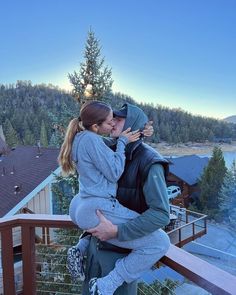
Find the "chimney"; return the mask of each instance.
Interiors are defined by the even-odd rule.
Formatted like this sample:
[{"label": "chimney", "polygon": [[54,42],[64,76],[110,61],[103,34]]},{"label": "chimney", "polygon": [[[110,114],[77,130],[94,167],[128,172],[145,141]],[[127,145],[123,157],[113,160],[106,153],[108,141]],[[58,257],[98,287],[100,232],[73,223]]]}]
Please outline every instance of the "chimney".
[{"label": "chimney", "polygon": [[14,185],[14,193],[15,195],[20,192],[20,188],[21,189],[19,185]]},{"label": "chimney", "polygon": [[37,153],[36,158],[38,158],[42,155],[41,148],[41,144],[39,139],[37,142]]},{"label": "chimney", "polygon": [[22,186],[23,185],[18,186],[20,185],[15,185],[14,188],[14,194],[17,194],[21,192]]},{"label": "chimney", "polygon": [[6,168],[4,166],[2,169],[2,174],[0,175],[5,176],[6,174]]},{"label": "chimney", "polygon": [[13,165],[12,170],[10,173],[12,175],[16,174],[15,173],[15,167]]}]

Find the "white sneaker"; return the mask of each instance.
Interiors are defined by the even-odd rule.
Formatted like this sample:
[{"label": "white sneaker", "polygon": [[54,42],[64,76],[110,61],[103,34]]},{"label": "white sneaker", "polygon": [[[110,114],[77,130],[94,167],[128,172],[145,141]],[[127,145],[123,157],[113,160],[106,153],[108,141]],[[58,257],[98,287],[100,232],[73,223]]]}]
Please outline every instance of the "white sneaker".
[{"label": "white sneaker", "polygon": [[89,289],[90,295],[102,295],[102,293],[98,290],[97,283],[97,278],[95,277],[96,278],[92,278],[89,282]]}]

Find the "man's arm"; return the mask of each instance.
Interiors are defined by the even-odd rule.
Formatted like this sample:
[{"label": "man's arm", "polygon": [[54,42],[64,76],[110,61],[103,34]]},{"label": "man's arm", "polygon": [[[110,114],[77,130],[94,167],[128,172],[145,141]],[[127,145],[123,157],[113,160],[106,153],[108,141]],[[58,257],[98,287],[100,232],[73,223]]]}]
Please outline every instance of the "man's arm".
[{"label": "man's arm", "polygon": [[118,226],[113,224],[108,220],[98,211],[100,222],[98,226],[88,231],[98,238],[103,241],[113,238],[117,238],[121,241],[126,241],[136,239],[143,236],[148,234],[160,228],[162,228],[169,223],[169,202],[167,194],[166,185],[164,175],[164,170],[161,164],[154,164],[150,169],[148,176],[146,180],[143,188],[146,202],[149,207],[146,211],[136,218],[128,222],[118,225]]},{"label": "man's arm", "polygon": [[160,228],[162,228],[169,223],[169,201],[166,188],[166,184],[164,174],[164,167],[160,164],[155,164],[151,166],[151,167],[143,188],[144,195],[145,195],[146,202],[149,208],[146,211],[136,218],[126,223],[118,225],[118,232],[117,236],[118,240],[122,241],[133,240],[148,234]]}]

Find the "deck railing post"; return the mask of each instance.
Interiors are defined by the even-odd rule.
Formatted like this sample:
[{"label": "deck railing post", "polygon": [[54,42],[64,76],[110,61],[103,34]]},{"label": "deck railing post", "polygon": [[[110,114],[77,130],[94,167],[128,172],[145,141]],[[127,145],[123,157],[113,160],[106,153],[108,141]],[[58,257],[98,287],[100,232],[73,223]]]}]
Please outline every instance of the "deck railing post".
[{"label": "deck railing post", "polygon": [[14,295],[16,294],[15,289],[14,268],[13,244],[12,229],[12,227],[5,227],[1,232],[2,253],[1,257],[2,261],[3,277],[3,286],[4,294],[7,295]]},{"label": "deck railing post", "polygon": [[35,227],[33,227],[29,225],[22,225],[22,250],[23,272],[23,294],[26,295],[33,294],[31,295],[36,294],[36,277],[35,256]]},{"label": "deck railing post", "polygon": [[194,238],[195,234],[195,223],[193,223],[192,226],[192,231],[193,233],[192,235]]},{"label": "deck railing post", "polygon": [[179,245],[177,246],[182,247],[181,236],[181,228],[179,228],[178,232],[179,230]]},{"label": "deck railing post", "polygon": [[186,212],[186,225],[188,222],[188,214],[189,214],[187,210]]}]

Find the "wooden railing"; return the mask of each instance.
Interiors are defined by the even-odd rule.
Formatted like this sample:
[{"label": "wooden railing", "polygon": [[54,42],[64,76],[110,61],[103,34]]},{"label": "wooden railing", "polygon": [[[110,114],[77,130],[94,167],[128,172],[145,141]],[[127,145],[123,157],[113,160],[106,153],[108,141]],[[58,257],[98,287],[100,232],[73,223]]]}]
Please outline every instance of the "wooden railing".
[{"label": "wooden railing", "polygon": [[170,206],[170,211],[173,212],[182,210],[180,214],[176,213],[174,214],[179,215],[176,220],[174,220],[172,227],[168,225],[166,228],[166,230],[170,238],[172,244],[176,245],[174,246],[182,247],[186,244],[206,234],[207,232],[207,215],[206,215],[196,212],[191,211],[185,208],[181,208],[177,206],[171,205]]},{"label": "wooden railing", "polygon": [[[36,281],[35,258],[35,227],[58,228],[71,228],[75,227],[68,216],[55,215],[27,214],[14,215],[12,218],[4,218],[0,219],[1,242],[2,246],[1,249],[3,281],[4,295],[16,295],[14,276],[13,242],[12,229],[17,226],[21,227],[22,241],[23,282],[23,295],[32,295],[36,294]],[[201,287],[213,294],[220,295],[236,295],[236,277],[200,259],[173,245],[172,245],[166,255],[160,260],[164,264],[190,280]]]}]

